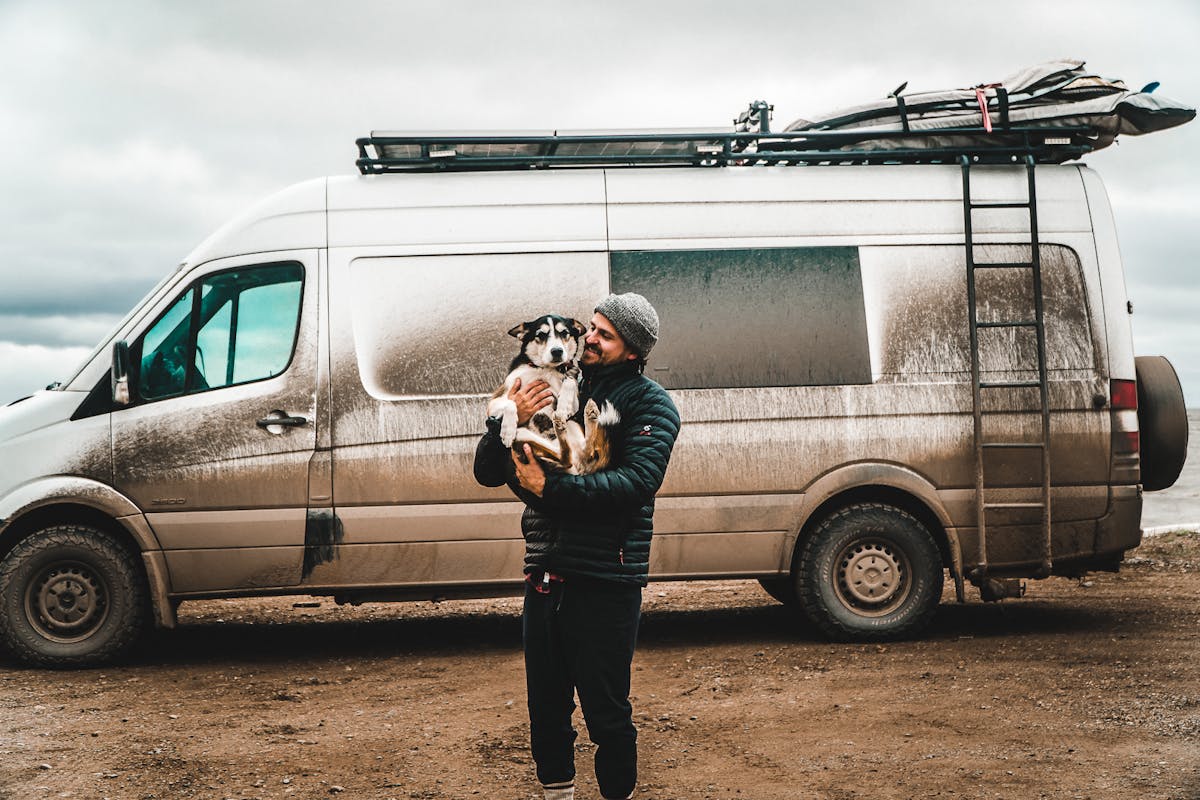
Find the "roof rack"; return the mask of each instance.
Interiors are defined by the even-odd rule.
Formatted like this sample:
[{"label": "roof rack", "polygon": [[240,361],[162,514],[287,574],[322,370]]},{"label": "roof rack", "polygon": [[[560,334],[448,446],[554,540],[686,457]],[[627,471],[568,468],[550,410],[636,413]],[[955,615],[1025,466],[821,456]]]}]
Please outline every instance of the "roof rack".
[{"label": "roof rack", "polygon": [[410,133],[377,132],[356,140],[359,154],[356,164],[362,174],[451,171],[541,169],[599,167],[697,166],[703,167],[880,164],[959,164],[964,156],[976,164],[1024,163],[1030,157],[1037,163],[1060,163],[1092,152],[1091,129],[1080,127],[1009,127],[993,131],[972,127],[884,132],[865,130],[770,132],[768,118],[771,107],[760,101],[734,123],[742,130],[721,129],[641,131]]}]

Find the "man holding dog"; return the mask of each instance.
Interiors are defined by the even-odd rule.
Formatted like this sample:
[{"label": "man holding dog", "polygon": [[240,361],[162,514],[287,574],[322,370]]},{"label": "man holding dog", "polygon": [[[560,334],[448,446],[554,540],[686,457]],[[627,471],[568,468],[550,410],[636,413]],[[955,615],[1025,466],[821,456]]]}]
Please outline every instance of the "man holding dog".
[{"label": "man holding dog", "polygon": [[[526,505],[521,524],[526,543],[523,630],[532,752],[547,800],[569,800],[574,797],[574,697],[577,690],[589,736],[596,746],[595,771],[602,797],[611,800],[631,797],[636,784],[636,733],[629,700],[631,664],[640,617],[641,592],[647,581],[655,493],[661,485],[680,424],[678,412],[664,388],[643,375],[645,360],[658,338],[659,318],[650,303],[639,294],[608,295],[596,306],[581,357],[580,401],[611,402],[622,416],[612,435],[613,457],[607,469],[585,476],[545,471],[525,447],[524,460],[500,442],[498,420],[491,419],[476,452],[475,477],[484,486],[508,485]],[[553,401],[541,382],[525,387],[515,386],[509,396],[517,404],[519,424]]]}]

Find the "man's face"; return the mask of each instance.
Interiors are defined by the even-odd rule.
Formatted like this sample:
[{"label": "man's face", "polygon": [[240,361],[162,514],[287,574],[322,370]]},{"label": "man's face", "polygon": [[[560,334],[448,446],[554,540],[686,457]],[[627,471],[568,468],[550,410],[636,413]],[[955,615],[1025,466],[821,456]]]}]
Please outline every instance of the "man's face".
[{"label": "man's face", "polygon": [[581,364],[587,366],[603,366],[621,363],[625,361],[636,360],[638,356],[625,342],[605,316],[597,312],[592,317],[589,330],[585,336],[583,352],[579,359]]}]

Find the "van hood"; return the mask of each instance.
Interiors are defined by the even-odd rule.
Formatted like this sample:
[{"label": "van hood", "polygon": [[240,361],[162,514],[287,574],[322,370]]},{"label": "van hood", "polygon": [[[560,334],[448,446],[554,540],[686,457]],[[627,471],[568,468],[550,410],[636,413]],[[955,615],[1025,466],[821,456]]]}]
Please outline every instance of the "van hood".
[{"label": "van hood", "polygon": [[47,426],[69,419],[86,397],[86,393],[77,391],[53,390],[42,390],[32,395],[0,408],[0,446],[9,444],[11,440],[17,439]]},{"label": "van hood", "polygon": [[112,414],[100,414],[72,421],[71,416],[89,394],[85,392],[53,390],[40,392],[0,408],[0,529],[11,523],[14,516],[49,499],[100,506],[87,499],[78,487],[111,486],[113,478]]},{"label": "van hood", "polygon": [[85,392],[53,390],[40,392],[0,409],[0,507],[5,506],[5,499],[20,486],[44,478],[67,475],[91,478],[104,483],[111,483],[111,415],[99,415],[72,421],[71,416],[87,396]]}]

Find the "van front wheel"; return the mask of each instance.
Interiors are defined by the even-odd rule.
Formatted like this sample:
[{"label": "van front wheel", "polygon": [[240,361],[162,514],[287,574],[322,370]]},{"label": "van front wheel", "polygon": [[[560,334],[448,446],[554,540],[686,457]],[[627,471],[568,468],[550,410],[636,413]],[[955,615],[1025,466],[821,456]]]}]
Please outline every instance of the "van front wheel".
[{"label": "van front wheel", "polygon": [[940,600],[944,573],[938,548],[928,529],[913,516],[896,507],[882,504],[857,504],[841,509],[821,522],[804,543],[796,575],[797,593],[807,618],[833,639],[845,641],[886,641],[912,636],[928,624]]},{"label": "van front wheel", "polygon": [[40,530],[17,544],[0,563],[0,640],[15,656],[32,665],[57,668],[86,666],[109,662],[125,652],[137,639],[146,622],[146,585],[134,555],[106,532],[86,525],[61,525]]}]

